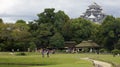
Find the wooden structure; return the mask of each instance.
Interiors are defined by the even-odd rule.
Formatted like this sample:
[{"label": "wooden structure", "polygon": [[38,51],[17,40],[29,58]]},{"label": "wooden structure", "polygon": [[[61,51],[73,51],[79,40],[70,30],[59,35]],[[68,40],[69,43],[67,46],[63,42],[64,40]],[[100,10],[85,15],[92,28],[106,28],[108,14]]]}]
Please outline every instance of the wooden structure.
[{"label": "wooden structure", "polygon": [[89,51],[90,52],[92,52],[98,50],[98,49],[100,46],[91,40],[87,40],[89,41],[83,41],[79,44],[75,46],[76,48],[77,49],[83,51],[87,48]]},{"label": "wooden structure", "polygon": [[75,45],[78,44],[74,41],[66,41],[65,43],[64,41],[65,48],[64,48],[66,51],[66,53],[73,53],[75,48]]},{"label": "wooden structure", "polygon": [[77,43],[74,41],[66,41],[64,42],[65,48],[74,48]]}]

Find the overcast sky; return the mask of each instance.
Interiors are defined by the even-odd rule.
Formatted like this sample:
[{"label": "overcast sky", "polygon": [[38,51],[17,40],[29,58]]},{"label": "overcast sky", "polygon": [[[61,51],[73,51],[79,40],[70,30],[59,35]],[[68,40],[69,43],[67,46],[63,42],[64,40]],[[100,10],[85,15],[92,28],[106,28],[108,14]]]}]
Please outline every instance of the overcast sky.
[{"label": "overcast sky", "polygon": [[89,5],[90,5],[94,2],[93,1],[100,5],[104,10],[105,13],[111,15],[118,17],[120,17],[120,0],[0,0],[0,18],[3,18],[4,22],[14,22],[19,19],[24,19],[22,20],[30,21],[38,18],[37,17],[36,15],[39,13],[43,12],[45,8],[54,8],[57,10],[55,11],[62,10],[71,18],[76,18],[80,16],[83,12],[85,12]]}]

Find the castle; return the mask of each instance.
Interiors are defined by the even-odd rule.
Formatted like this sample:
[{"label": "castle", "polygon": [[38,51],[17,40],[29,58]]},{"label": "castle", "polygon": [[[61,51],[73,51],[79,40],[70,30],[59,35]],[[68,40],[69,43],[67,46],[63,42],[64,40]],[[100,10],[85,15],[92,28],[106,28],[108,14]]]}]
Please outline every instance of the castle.
[{"label": "castle", "polygon": [[83,18],[91,21],[99,24],[102,23],[102,22],[105,18],[107,15],[103,13],[103,9],[100,7],[102,6],[100,6],[96,3],[95,2],[91,5],[87,7],[89,7],[86,11],[86,12],[82,14],[84,15],[79,16]]}]

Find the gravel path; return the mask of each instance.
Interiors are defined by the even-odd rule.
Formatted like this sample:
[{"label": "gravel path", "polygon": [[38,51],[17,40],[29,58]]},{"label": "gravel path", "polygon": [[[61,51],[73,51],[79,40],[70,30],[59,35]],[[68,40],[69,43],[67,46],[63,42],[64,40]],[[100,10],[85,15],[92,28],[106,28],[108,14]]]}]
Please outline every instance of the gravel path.
[{"label": "gravel path", "polygon": [[80,59],[88,60],[92,61],[94,66],[95,67],[112,67],[112,65],[106,62],[95,60],[87,58],[82,58]]},{"label": "gravel path", "polygon": [[94,66],[97,67],[112,67],[112,65],[108,63],[100,61],[94,60],[93,59]]}]

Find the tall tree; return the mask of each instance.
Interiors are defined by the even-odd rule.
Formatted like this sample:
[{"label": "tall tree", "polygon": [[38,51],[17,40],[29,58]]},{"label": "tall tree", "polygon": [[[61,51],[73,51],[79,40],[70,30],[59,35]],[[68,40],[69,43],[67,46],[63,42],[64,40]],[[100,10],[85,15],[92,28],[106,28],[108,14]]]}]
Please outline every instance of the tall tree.
[{"label": "tall tree", "polygon": [[55,35],[50,38],[50,46],[48,47],[55,48],[64,48],[64,40],[63,36],[59,33],[56,33]]},{"label": "tall tree", "polygon": [[16,23],[22,23],[26,24],[26,21],[22,20],[17,20]]},{"label": "tall tree", "polygon": [[100,31],[99,40],[101,40],[101,43],[104,45],[102,46],[110,50],[117,48],[114,46],[116,45],[118,41],[120,36],[119,37],[120,31],[120,19],[119,18],[115,18],[112,16],[107,16],[103,23],[102,23]]},{"label": "tall tree", "polygon": [[45,11],[39,14],[38,15],[38,20],[35,21],[39,24],[38,25],[42,23],[54,23],[55,14],[54,10],[56,9],[53,8],[48,8],[44,10]]},{"label": "tall tree", "polygon": [[74,37],[72,39],[78,42],[78,43],[82,41],[83,40],[88,40],[91,36],[93,28],[93,26],[91,22],[87,20],[81,18],[78,18],[71,20],[72,25],[72,29],[73,33],[72,31],[73,35],[72,37]]},{"label": "tall tree", "polygon": [[[22,46],[22,47],[26,48],[24,47],[25,46],[25,42],[28,41],[29,41],[30,33],[28,32],[29,28],[27,24],[22,23],[18,23],[14,24],[9,23],[7,24],[2,24],[2,27],[0,24],[0,29],[1,27],[0,32],[0,39],[1,43],[2,43],[6,46],[4,48],[7,52],[8,50],[11,51],[13,49],[18,49],[18,47],[19,47],[17,43],[20,42],[22,43],[23,41],[24,45],[24,46]],[[20,46],[19,50],[21,48]],[[21,45],[23,44],[18,44]]]},{"label": "tall tree", "polygon": [[70,20],[64,24],[62,30],[62,34],[65,40],[65,41],[69,41],[72,40],[73,35],[72,24],[70,21],[72,20]]},{"label": "tall tree", "polygon": [[38,19],[34,21],[37,23],[31,23],[35,25],[31,25],[31,29],[33,29],[33,26],[38,26],[35,28],[36,30],[32,32],[33,36],[38,39],[36,40],[35,44],[36,42],[37,46],[42,47],[48,47],[50,43],[50,41],[49,41],[51,37],[55,35],[55,33],[61,33],[64,25],[69,19],[69,17],[62,11],[55,12],[55,9],[53,8],[48,8],[44,10],[45,11],[39,14],[38,15]]},{"label": "tall tree", "polygon": [[55,13],[55,18],[54,25],[58,31],[59,32],[61,33],[63,31],[60,31],[64,28],[63,27],[65,24],[66,23],[69,21],[69,17],[62,11],[61,10]]},{"label": "tall tree", "polygon": [[0,17],[0,23],[3,23],[3,21]]},{"label": "tall tree", "polygon": [[39,26],[38,30],[35,31],[37,32],[33,33],[37,35],[35,36],[38,40],[36,41],[40,41],[36,43],[40,43],[37,45],[40,47],[47,47],[49,45],[49,41],[50,37],[54,35],[55,31],[54,30],[53,25],[50,25],[46,23],[42,24],[42,22]]}]

